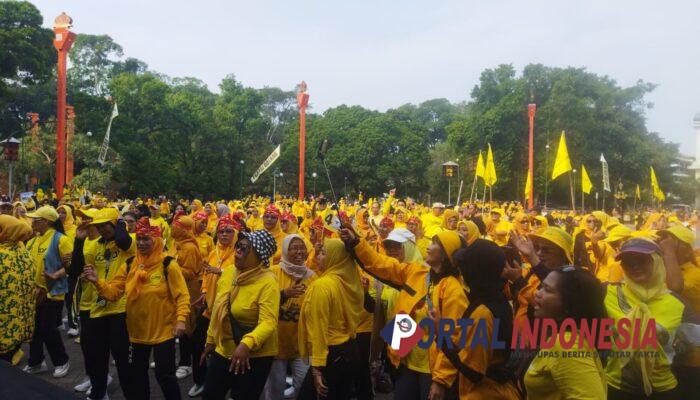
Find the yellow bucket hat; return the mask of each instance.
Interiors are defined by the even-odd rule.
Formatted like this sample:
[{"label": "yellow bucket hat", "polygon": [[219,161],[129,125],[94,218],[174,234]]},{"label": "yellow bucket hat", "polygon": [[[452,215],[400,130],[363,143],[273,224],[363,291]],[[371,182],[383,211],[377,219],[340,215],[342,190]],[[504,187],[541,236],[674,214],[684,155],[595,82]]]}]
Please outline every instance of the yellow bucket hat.
[{"label": "yellow bucket hat", "polygon": [[563,250],[569,262],[573,262],[573,239],[568,233],[561,229],[556,227],[546,227],[546,228],[539,230],[535,233],[532,233],[528,236],[544,239],[554,244]]},{"label": "yellow bucket hat", "polygon": [[438,233],[434,236],[439,242],[447,255],[450,262],[453,267],[457,267],[454,262],[453,256],[454,252],[462,246],[462,238],[456,232],[452,231],[445,230]]}]

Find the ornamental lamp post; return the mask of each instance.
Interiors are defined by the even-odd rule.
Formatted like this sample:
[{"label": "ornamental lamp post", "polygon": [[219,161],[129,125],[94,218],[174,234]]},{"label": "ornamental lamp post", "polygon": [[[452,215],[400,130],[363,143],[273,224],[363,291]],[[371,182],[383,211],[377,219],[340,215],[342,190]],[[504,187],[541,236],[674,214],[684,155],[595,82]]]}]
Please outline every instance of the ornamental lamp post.
[{"label": "ornamental lamp post", "polygon": [[239,162],[240,164],[240,186],[239,199],[242,199],[243,197],[243,179],[244,167],[245,161],[241,159]]},{"label": "ornamental lamp post", "polygon": [[62,197],[64,186],[66,182],[66,77],[67,59],[68,53],[77,35],[70,31],[73,21],[64,11],[54,20],[54,31],[55,35],[53,43],[58,53],[57,70],[57,94],[56,131],[57,139],[56,150],[57,154],[56,159],[56,182],[55,184],[56,194],[59,199]]}]

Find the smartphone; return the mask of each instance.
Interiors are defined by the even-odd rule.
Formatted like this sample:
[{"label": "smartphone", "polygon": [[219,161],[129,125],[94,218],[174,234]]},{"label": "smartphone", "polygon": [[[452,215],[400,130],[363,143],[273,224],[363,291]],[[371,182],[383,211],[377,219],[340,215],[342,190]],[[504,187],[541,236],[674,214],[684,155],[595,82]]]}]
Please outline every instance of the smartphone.
[{"label": "smartphone", "polygon": [[515,265],[519,267],[522,265],[522,260],[520,256],[519,251],[515,248],[511,246],[504,246],[500,247],[502,248],[505,254],[506,258],[506,260],[511,266]]}]

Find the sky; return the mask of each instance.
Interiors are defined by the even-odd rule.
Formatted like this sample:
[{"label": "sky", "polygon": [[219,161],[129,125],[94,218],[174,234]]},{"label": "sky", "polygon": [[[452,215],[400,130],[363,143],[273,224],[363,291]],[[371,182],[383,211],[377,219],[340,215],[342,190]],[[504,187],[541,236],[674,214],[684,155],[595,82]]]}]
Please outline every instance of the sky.
[{"label": "sky", "polygon": [[408,103],[416,104],[432,98],[446,98],[453,102],[466,101],[484,69],[511,63],[519,71],[530,62],[562,67],[585,67],[590,72],[611,77],[624,87],[641,80],[659,85],[647,98],[655,106],[647,112],[647,127],[669,141],[680,143],[682,153],[693,155],[696,140],[691,121],[700,108],[700,1],[594,0],[583,1],[439,0],[428,1],[396,0],[237,1],[229,0],[32,0],[44,17],[44,25],[51,28],[54,18],[63,10],[74,19],[74,33],[107,34],[123,47],[125,55],[143,60],[151,69],[173,77],[198,77],[216,92],[221,79],[231,73],[247,87],[275,86],[290,91],[302,80],[307,81],[311,104],[316,113],[341,104],[358,105],[382,111]]}]

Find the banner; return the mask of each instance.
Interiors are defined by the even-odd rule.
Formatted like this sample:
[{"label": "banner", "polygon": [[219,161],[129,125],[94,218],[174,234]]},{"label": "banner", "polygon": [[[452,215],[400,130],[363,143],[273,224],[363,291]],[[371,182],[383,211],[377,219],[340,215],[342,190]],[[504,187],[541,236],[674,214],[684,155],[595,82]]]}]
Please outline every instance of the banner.
[{"label": "banner", "polygon": [[107,129],[100,151],[98,158],[98,162],[103,168],[105,163],[107,153],[109,146],[111,126],[113,119],[119,115],[118,110],[117,103],[115,102],[111,116],[108,125]]},{"label": "banner", "polygon": [[603,189],[604,191],[611,192],[610,182],[609,177],[608,165],[606,159],[605,159],[603,154],[601,154],[600,162],[601,162],[602,167]]},{"label": "banner", "polygon": [[20,196],[20,201],[24,202],[23,203],[27,202],[31,199],[34,194],[34,192],[22,192],[18,195]]},{"label": "banner", "polygon": [[251,178],[251,183],[255,183],[262,173],[263,173],[279,158],[281,151],[281,145],[278,145],[263,163],[259,167]]}]

